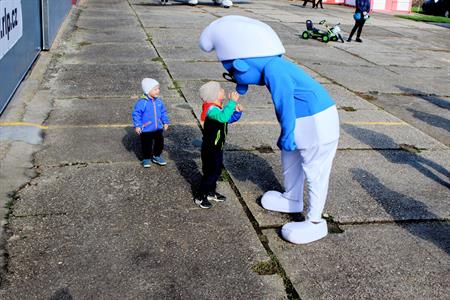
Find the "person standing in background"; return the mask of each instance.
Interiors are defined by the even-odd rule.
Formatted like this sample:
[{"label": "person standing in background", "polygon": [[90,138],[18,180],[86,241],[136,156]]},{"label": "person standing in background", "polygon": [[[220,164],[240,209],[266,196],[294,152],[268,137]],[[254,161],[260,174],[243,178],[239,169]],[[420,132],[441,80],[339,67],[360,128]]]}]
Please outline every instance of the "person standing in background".
[{"label": "person standing in background", "polygon": [[355,12],[353,16],[355,20],[355,24],[351,31],[351,32],[347,40],[347,42],[351,42],[353,36],[355,32],[357,32],[357,36],[355,40],[357,42],[363,42],[360,38],[361,32],[366,20],[369,18],[370,8],[370,0],[356,0],[356,8]]}]

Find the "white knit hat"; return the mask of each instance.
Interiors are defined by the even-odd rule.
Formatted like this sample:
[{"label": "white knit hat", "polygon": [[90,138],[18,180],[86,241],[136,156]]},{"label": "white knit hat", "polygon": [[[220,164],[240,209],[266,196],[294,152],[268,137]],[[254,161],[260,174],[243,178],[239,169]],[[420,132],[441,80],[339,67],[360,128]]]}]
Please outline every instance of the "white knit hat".
[{"label": "white knit hat", "polygon": [[146,94],[148,94],[150,91],[152,89],[158,85],[159,85],[159,82],[154,79],[150,78],[144,78],[141,83],[143,92]]},{"label": "white knit hat", "polygon": [[216,101],[218,97],[219,93],[221,87],[219,83],[215,81],[209,81],[209,82],[201,86],[199,90],[200,96],[200,98],[204,101]]},{"label": "white knit hat", "polygon": [[263,57],[284,54],[285,50],[278,36],[270,26],[260,21],[250,18],[241,16],[229,15],[218,19],[209,24],[203,31],[200,37],[199,47],[206,52],[216,51],[217,58],[221,61],[242,58]]}]

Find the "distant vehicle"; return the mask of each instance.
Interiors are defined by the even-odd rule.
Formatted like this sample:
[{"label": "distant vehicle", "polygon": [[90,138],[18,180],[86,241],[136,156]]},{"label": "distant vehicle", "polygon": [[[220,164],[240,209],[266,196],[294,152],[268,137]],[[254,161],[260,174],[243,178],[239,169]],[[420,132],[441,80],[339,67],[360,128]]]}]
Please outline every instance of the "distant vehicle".
[{"label": "distant vehicle", "polygon": [[422,5],[422,9],[424,13],[437,16],[441,16],[450,17],[450,0],[425,0],[425,1]]}]

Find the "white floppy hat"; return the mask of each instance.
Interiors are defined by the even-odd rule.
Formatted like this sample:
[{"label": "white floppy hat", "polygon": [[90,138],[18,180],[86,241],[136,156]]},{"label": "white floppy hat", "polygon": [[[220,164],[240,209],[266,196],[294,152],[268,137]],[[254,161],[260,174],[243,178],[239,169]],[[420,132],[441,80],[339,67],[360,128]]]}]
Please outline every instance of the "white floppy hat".
[{"label": "white floppy hat", "polygon": [[200,87],[199,91],[200,95],[200,98],[204,101],[216,101],[218,97],[219,93],[221,87],[219,83],[215,81],[210,81]]},{"label": "white floppy hat", "polygon": [[229,15],[218,19],[209,24],[203,31],[200,37],[199,47],[206,52],[216,51],[217,58],[221,61],[243,58],[260,57],[279,55],[286,52],[278,36],[270,26],[260,21],[250,18],[241,16]]},{"label": "white floppy hat", "polygon": [[146,94],[152,89],[156,86],[159,85],[159,82],[154,79],[150,78],[144,78],[141,83],[143,92]]}]

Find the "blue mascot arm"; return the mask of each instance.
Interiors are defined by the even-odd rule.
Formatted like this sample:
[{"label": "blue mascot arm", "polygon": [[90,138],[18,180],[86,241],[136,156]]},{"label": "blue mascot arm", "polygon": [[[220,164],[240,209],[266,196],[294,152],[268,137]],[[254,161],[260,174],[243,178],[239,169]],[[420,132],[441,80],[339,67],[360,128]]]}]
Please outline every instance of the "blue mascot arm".
[{"label": "blue mascot arm", "polygon": [[296,150],[295,138],[294,133],[296,121],[294,91],[294,85],[292,80],[289,75],[283,74],[283,70],[278,70],[278,72],[266,72],[265,77],[266,84],[271,93],[277,117],[281,127],[281,134],[276,145],[282,150],[287,151],[292,151]]}]

